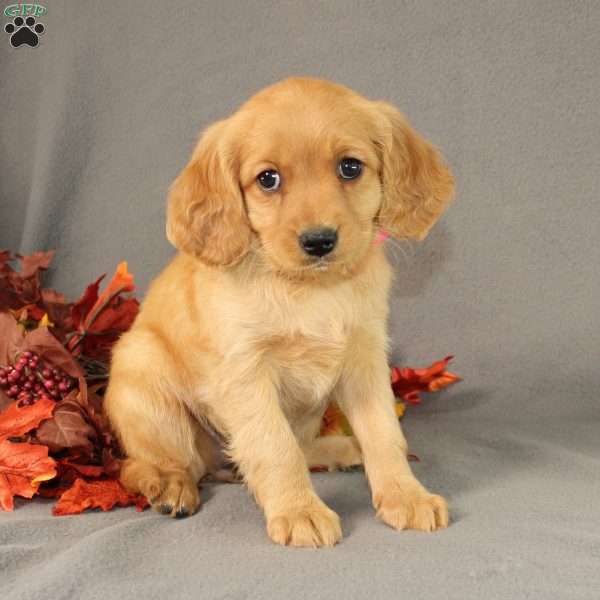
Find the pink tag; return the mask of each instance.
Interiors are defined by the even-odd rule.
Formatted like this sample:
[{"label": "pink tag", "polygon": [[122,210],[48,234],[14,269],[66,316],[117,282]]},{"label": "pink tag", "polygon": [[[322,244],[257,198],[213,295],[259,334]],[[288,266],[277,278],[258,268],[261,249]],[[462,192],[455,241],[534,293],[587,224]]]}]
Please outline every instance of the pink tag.
[{"label": "pink tag", "polygon": [[384,242],[390,235],[387,231],[380,229],[377,233],[375,238],[374,241],[375,244],[380,244]]}]

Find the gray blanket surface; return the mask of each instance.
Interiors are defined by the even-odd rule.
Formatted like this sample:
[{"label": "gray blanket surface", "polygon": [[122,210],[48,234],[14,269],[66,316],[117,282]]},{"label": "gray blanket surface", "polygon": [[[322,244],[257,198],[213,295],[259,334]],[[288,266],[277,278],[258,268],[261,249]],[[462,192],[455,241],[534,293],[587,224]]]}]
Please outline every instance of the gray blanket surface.
[{"label": "gray blanket surface", "polygon": [[393,532],[374,518],[363,473],[313,475],[319,494],[342,516],[345,538],[334,550],[283,549],[268,542],[261,514],[241,485],[207,485],[201,512],[181,522],[128,509],[57,518],[46,501],[20,502],[13,514],[0,513],[0,597],[4,599],[262,598],[600,599],[600,202],[600,60],[600,5],[596,2],[394,2],[390,1],[332,2],[60,1],[51,0],[39,20],[46,27],[37,46],[10,47],[10,35],[0,31],[1,110],[0,115],[0,246],[23,252],[56,247],[55,267],[48,273],[49,283],[75,298],[91,280],[126,258],[142,292],[173,253],[164,237],[164,200],[168,186],[188,158],[200,128],[226,115],[257,89],[290,74],[311,74],[337,80],[365,94],[397,103],[417,128],[442,148],[457,178],[457,201],[422,244],[387,244],[398,276],[392,296],[392,362],[416,366],[455,353],[453,368],[465,381],[410,410],[403,424],[412,450],[422,460],[413,467],[426,485],[450,499],[452,525],[440,533]]}]

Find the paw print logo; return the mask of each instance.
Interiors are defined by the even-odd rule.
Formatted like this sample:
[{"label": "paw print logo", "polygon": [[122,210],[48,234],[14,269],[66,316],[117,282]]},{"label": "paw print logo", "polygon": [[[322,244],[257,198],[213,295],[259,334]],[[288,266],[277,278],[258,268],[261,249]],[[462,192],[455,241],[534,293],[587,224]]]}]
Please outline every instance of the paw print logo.
[{"label": "paw print logo", "polygon": [[32,16],[27,17],[24,21],[23,17],[18,16],[14,18],[12,23],[7,23],[4,28],[6,33],[11,35],[10,40],[11,45],[15,48],[25,44],[31,47],[36,47],[39,42],[39,35],[44,33],[46,27],[41,23],[36,23],[36,19]]}]

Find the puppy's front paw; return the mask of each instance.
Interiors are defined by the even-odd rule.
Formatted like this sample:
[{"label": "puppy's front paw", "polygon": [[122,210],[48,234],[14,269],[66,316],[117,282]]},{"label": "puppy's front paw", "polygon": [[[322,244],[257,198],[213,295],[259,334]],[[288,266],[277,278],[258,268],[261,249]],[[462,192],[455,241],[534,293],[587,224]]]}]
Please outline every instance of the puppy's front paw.
[{"label": "puppy's front paw", "polygon": [[155,510],[162,514],[171,516],[175,518],[183,518],[195,513],[200,504],[200,497],[198,488],[194,481],[186,477],[171,475],[164,478],[164,483],[162,491],[157,495],[150,499],[151,505]]},{"label": "puppy's front paw", "polygon": [[293,508],[268,519],[267,526],[268,535],[275,543],[301,547],[312,547],[333,546],[341,539],[342,534],[339,516],[321,501],[317,499],[307,506],[300,508]]},{"label": "puppy's front paw", "polygon": [[375,496],[374,503],[378,517],[390,526],[398,530],[413,529],[430,532],[448,526],[448,508],[444,497],[430,493],[419,485],[408,485],[404,487],[396,486]]}]

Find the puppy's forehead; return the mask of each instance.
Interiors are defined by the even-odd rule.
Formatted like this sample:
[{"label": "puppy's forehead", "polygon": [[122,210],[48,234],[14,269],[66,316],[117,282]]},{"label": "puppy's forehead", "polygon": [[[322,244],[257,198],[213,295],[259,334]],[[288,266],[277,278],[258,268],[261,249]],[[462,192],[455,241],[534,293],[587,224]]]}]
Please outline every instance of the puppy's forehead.
[{"label": "puppy's forehead", "polygon": [[251,99],[240,109],[240,119],[242,123],[243,137],[241,144],[242,160],[258,159],[273,160],[289,157],[304,158],[311,156],[335,155],[347,151],[365,155],[363,160],[368,160],[374,152],[372,147],[373,127],[372,118],[367,108],[367,101],[348,90],[334,88],[294,85],[284,85],[272,89],[268,88]]}]

